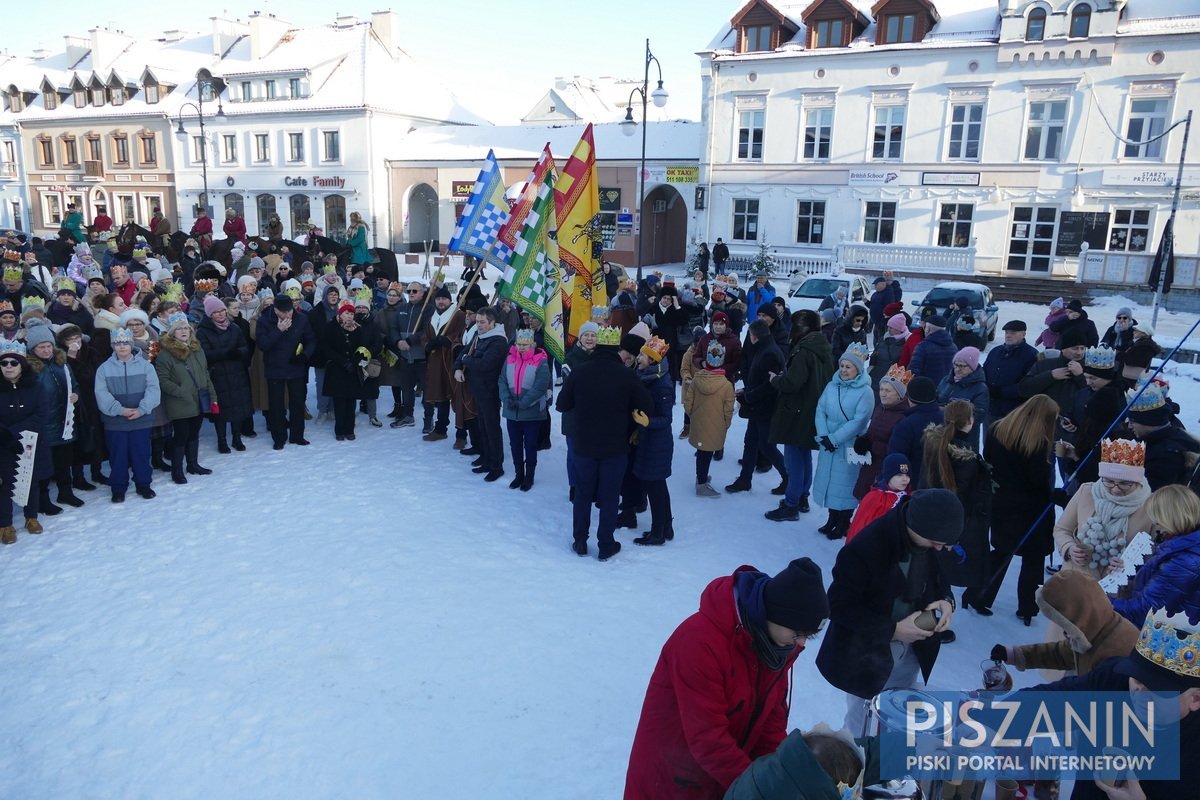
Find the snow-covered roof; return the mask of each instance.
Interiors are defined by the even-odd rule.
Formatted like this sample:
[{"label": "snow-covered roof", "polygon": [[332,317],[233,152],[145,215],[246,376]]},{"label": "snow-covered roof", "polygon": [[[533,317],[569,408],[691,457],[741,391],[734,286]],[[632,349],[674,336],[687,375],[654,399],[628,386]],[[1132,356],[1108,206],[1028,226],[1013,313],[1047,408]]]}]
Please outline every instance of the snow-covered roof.
[{"label": "snow-covered roof", "polygon": [[[1174,0],[1167,6],[1155,3],[1135,4],[1128,5],[1118,27],[1118,33],[1134,35],[1171,34],[1200,32],[1200,0]],[[1164,14],[1169,8],[1170,14]]]},{"label": "snow-covered roof", "polygon": [[[581,76],[569,78],[556,78],[554,86],[541,97],[521,119],[523,124],[569,124],[585,119],[593,122],[619,122],[623,120],[634,89],[641,87],[642,79],[621,79],[606,76],[594,79]],[[658,123],[671,120],[670,105],[659,109],[650,103],[647,108],[648,119]],[[635,119],[640,120],[640,100],[634,95]]]},{"label": "snow-covered roof", "polygon": [[[555,159],[565,164],[587,125],[581,124],[557,127],[532,125],[461,127],[429,127],[418,130],[397,141],[383,145],[382,154],[386,161],[447,161],[482,162],[490,148],[498,159],[537,159],[548,140]],[[647,130],[646,155],[648,160],[698,160],[702,151],[702,126],[697,122],[673,121],[664,123],[650,123]],[[641,154],[641,136],[626,136],[618,123],[601,123],[593,127],[598,161],[637,161]]]}]

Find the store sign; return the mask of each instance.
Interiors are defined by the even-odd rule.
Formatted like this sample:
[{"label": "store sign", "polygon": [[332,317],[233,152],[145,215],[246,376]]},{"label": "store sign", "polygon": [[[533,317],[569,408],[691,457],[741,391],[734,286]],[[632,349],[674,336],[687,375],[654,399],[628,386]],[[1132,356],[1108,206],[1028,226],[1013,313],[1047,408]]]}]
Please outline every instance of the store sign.
[{"label": "store sign", "polygon": [[452,196],[456,202],[462,202],[469,198],[474,188],[474,181],[452,181]]},{"label": "store sign", "polygon": [[666,168],[666,178],[668,183],[698,183],[699,175],[699,167],[698,166],[678,166]]},{"label": "store sign", "polygon": [[929,186],[979,186],[980,180],[980,174],[976,172],[924,172],[922,176],[922,185]]},{"label": "store sign", "polygon": [[[1141,168],[1105,169],[1102,173],[1102,185],[1109,186],[1149,186],[1158,187],[1173,186],[1178,173],[1175,168]],[[1200,171],[1192,170],[1184,170],[1183,185],[1193,185],[1200,184]]]},{"label": "store sign", "polygon": [[612,188],[600,187],[599,192],[599,210],[603,212],[614,212],[621,208],[621,188]]},{"label": "store sign", "polygon": [[287,187],[299,187],[330,188],[343,189],[346,182],[344,178],[339,176],[331,176],[327,177],[319,176],[313,176],[310,180],[309,178],[288,176],[284,178],[284,185]]},{"label": "store sign", "polygon": [[901,173],[897,171],[885,170],[850,170],[848,174],[848,185],[853,186],[881,186],[897,184],[900,182]]}]

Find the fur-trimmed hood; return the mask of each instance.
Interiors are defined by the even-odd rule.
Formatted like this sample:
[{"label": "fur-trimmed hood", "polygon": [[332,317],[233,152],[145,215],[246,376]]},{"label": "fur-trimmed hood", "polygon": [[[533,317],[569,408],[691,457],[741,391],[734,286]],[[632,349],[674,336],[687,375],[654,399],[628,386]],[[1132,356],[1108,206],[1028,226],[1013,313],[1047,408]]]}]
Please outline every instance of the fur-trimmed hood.
[{"label": "fur-trimmed hood", "polygon": [[[951,459],[963,461],[973,460],[978,457],[977,450],[953,440],[948,449]],[[925,428],[923,434],[923,441],[927,446],[940,436],[941,430],[944,426],[936,423],[929,423]],[[957,434],[956,441],[963,435]]]},{"label": "fur-trimmed hood", "polygon": [[200,344],[197,337],[193,335],[187,344],[180,342],[173,336],[165,335],[160,338],[159,342],[161,348],[171,353],[171,355],[181,361],[186,361],[191,353],[198,352],[201,348]]},{"label": "fur-trimmed hood", "polygon": [[1035,597],[1038,606],[1049,621],[1054,622],[1062,628],[1073,651],[1083,653],[1090,651],[1111,629],[1119,624],[1122,619],[1097,581],[1087,572],[1080,570],[1062,570],[1037,591]]},{"label": "fur-trimmed hood", "polygon": [[[35,375],[40,375],[46,364],[43,360],[34,355],[30,354],[27,359],[30,371]],[[56,346],[54,349],[53,362],[61,367],[67,363],[67,354]]]}]

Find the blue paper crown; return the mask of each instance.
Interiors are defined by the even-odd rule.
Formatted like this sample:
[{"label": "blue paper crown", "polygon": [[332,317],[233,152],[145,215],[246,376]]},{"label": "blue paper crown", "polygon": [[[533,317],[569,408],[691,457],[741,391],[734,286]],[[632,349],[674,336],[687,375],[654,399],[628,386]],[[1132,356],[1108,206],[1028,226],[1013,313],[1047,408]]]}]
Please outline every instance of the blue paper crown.
[{"label": "blue paper crown", "polygon": [[1140,655],[1158,666],[1184,677],[1200,679],[1200,634],[1182,611],[1170,616],[1165,609],[1148,612],[1135,648]]},{"label": "blue paper crown", "polygon": [[865,365],[869,356],[866,346],[858,342],[854,342],[849,345],[842,357],[850,356],[858,360]]},{"label": "blue paper crown", "polygon": [[[1153,411],[1166,405],[1166,394],[1158,383],[1150,383],[1130,407],[1130,412],[1140,412]],[[1135,392],[1141,388],[1142,384],[1135,388]]]},{"label": "blue paper crown", "polygon": [[1099,345],[1101,346],[1088,348],[1085,354],[1084,363],[1085,367],[1102,370],[1108,370],[1115,369],[1116,365],[1116,351],[1105,345]]}]

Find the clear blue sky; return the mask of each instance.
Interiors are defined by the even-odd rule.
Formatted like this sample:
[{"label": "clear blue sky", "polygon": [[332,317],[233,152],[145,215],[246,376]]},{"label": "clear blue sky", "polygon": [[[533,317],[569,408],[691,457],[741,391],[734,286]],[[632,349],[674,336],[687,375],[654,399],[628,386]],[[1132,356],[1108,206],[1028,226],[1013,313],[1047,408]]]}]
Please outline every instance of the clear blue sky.
[{"label": "clear blue sky", "polygon": [[[375,4],[359,0],[306,0],[126,5],[77,0],[23,5],[5,20],[4,48],[15,55],[25,55],[40,45],[52,51],[61,48],[63,34],[86,35],[87,29],[104,24],[137,36],[159,35],[168,28],[209,31],[211,15],[245,18],[258,9],[299,25],[330,23],[338,13],[369,19],[370,12],[391,8],[400,14],[403,47],[414,57],[438,71],[466,104],[498,122],[514,122],[561,75],[641,77],[645,38],[663,65],[665,86],[671,94],[668,108],[679,117],[699,118],[700,67],[695,52],[703,48],[742,4],[736,0],[698,0],[667,2],[660,0],[611,0],[604,2],[529,0],[381,0]],[[500,84],[512,85],[512,91],[496,91]]]}]

